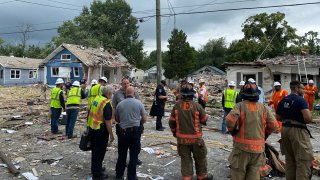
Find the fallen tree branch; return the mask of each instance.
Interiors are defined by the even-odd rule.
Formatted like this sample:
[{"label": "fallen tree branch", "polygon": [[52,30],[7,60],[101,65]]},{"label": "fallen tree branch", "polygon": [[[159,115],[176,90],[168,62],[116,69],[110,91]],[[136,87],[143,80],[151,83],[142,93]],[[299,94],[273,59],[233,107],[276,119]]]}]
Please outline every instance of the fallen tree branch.
[{"label": "fallen tree branch", "polygon": [[15,175],[19,174],[19,170],[17,169],[16,168],[5,154],[0,150],[0,157],[3,162],[7,165],[10,172]]}]

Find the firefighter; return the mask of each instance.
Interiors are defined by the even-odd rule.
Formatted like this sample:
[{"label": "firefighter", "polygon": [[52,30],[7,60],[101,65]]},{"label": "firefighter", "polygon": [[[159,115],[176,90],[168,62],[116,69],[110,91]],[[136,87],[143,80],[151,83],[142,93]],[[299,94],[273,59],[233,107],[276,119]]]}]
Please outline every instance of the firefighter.
[{"label": "firefighter", "polygon": [[286,171],[285,175],[287,180],[302,180],[311,179],[312,174],[311,172],[311,168],[313,157],[313,153],[312,146],[310,140],[311,135],[309,130],[307,128],[306,124],[311,123],[312,119],[311,113],[309,111],[307,102],[303,99],[304,89],[303,85],[298,81],[291,81],[290,84],[291,94],[284,98],[279,104],[276,111],[277,119],[281,119],[283,126],[281,133],[281,141],[280,145],[281,153],[285,155],[286,167],[285,165]]},{"label": "firefighter", "polygon": [[206,180],[213,179],[213,175],[208,174],[207,167],[207,151],[205,143],[202,138],[202,134],[201,125],[205,125],[208,118],[204,110],[201,105],[193,101],[194,95],[196,92],[191,88],[181,88],[181,100],[176,103],[172,110],[169,122],[169,125],[173,134],[173,136],[177,138],[178,152],[181,157],[181,171],[183,180],[192,180],[193,174],[193,163],[192,156],[195,162],[197,177],[198,180]]},{"label": "firefighter", "polygon": [[200,79],[199,82],[199,88],[197,94],[198,92],[198,102],[205,110],[206,104],[206,103],[208,100],[208,91],[205,85],[205,83],[204,79]]},{"label": "firefighter", "polygon": [[221,132],[224,134],[228,133],[227,132],[226,125],[226,121],[225,119],[226,117],[232,109],[235,106],[236,102],[237,93],[234,88],[236,86],[234,81],[230,81],[229,85],[228,83],[229,88],[223,91],[222,100],[222,106],[224,111],[224,115],[221,128]]},{"label": "firefighter", "polygon": [[313,111],[313,105],[315,98],[315,94],[317,90],[316,86],[314,86],[314,82],[313,80],[309,80],[309,84],[304,87],[305,89],[305,93],[304,98],[307,102],[309,106],[309,110],[312,111]]},{"label": "firefighter", "polygon": [[278,124],[275,118],[267,107],[258,101],[260,92],[256,84],[248,82],[243,87],[243,101],[235,105],[235,106],[231,111],[226,118],[227,127],[233,138],[233,149],[228,159],[230,163],[231,171],[231,180],[242,180],[246,179],[253,180],[260,179],[259,169],[265,165],[265,128],[270,132],[274,132],[278,128]]},{"label": "firefighter", "polygon": [[286,90],[281,88],[281,84],[279,82],[275,82],[274,85],[274,91],[271,99],[268,103],[268,107],[269,106],[273,105],[274,111],[276,112],[277,107],[279,103],[282,99],[288,95],[288,92]]}]

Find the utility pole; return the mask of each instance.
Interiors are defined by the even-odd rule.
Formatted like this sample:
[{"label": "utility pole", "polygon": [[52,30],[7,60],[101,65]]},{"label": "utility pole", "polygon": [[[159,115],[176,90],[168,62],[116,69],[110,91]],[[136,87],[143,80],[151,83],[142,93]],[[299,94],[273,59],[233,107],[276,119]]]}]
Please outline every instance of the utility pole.
[{"label": "utility pole", "polygon": [[157,53],[157,84],[161,84],[160,83],[162,76],[162,67],[161,50],[161,25],[160,8],[160,0],[156,0],[156,35]]}]

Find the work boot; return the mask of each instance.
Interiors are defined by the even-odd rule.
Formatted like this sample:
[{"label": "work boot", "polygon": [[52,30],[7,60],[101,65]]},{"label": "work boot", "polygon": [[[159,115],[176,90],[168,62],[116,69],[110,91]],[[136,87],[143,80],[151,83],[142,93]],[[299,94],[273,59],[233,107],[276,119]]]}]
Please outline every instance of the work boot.
[{"label": "work boot", "polygon": [[93,180],[103,180],[108,178],[109,176],[107,174],[103,173],[101,175],[97,177],[93,176],[92,177]]},{"label": "work boot", "polygon": [[207,178],[207,180],[213,180],[213,175],[210,173],[208,173]]},{"label": "work boot", "polygon": [[158,131],[164,131],[165,127],[160,127],[155,129]]},{"label": "work boot", "polygon": [[137,165],[142,165],[142,162],[139,158],[137,161]]},{"label": "work boot", "polygon": [[72,139],[77,137],[77,135],[71,135],[73,136],[68,136],[68,139]]}]

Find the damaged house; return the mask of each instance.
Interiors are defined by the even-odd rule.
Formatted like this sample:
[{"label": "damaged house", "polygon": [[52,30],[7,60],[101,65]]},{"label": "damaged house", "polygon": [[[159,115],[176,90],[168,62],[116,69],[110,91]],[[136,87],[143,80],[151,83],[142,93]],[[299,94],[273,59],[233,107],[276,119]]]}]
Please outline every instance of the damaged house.
[{"label": "damaged house", "polygon": [[62,78],[66,81],[70,80],[71,81],[85,79],[89,82],[93,79],[98,79],[103,76],[108,77],[108,83],[119,83],[124,75],[129,75],[130,73],[128,69],[130,66],[127,59],[119,52],[109,52],[102,48],[95,48],[87,47],[79,45],[67,44],[62,44],[49,55],[45,59],[42,64],[44,67],[44,72],[45,80],[50,86],[54,85],[57,78]]},{"label": "damaged house", "polygon": [[265,92],[271,91],[273,87],[273,82],[277,81],[281,83],[283,88],[290,91],[289,83],[294,80],[299,80],[305,83],[310,79],[314,80],[316,87],[320,85],[319,79],[320,61],[320,56],[314,56],[308,55],[304,56],[296,55],[298,56],[290,55],[282,56],[270,59],[258,60],[251,62],[232,62],[224,63],[226,68],[227,76],[227,81],[235,81],[238,85],[241,80],[245,81],[250,78],[254,78],[259,86],[263,88]]},{"label": "damaged house", "polygon": [[188,75],[187,78],[188,82],[190,80],[196,81],[195,82],[201,78],[206,78],[206,76],[218,76],[225,77],[226,75],[226,73],[218,68],[213,66],[206,65],[202,67]]},{"label": "damaged house", "polygon": [[10,56],[0,56],[0,85],[20,85],[35,84],[43,81],[43,68],[39,68],[40,63],[44,60],[41,59],[25,58]]}]

